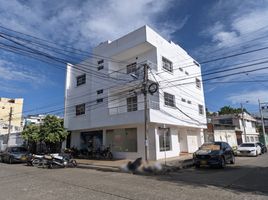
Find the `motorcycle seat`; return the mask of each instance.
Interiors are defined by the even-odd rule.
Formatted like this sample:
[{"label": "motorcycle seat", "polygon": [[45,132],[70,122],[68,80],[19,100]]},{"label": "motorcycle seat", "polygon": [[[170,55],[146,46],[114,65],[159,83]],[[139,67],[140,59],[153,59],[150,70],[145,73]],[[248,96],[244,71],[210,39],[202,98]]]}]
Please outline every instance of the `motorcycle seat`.
[{"label": "motorcycle seat", "polygon": [[48,155],[45,155],[44,158],[49,160],[53,159],[52,156]]}]

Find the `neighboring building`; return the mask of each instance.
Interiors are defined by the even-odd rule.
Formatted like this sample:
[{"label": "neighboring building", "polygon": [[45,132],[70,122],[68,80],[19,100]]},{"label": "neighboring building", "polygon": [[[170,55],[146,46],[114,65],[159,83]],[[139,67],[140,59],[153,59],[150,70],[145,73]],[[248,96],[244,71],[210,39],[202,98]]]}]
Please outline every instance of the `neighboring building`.
[{"label": "neighboring building", "polygon": [[[10,146],[19,145],[23,144],[21,142],[20,132],[23,130],[22,123],[22,119],[23,99],[21,98],[12,99],[6,98],[0,98],[0,150],[2,150],[6,147],[7,139],[9,129],[10,127],[10,135],[8,145]],[[11,110],[12,110],[11,121],[10,126],[9,128],[9,123],[10,115]]]},{"label": "neighboring building", "polygon": [[[141,86],[143,75],[144,63],[149,64],[149,83],[158,82],[161,89],[152,95],[148,94],[149,107],[148,112],[148,154],[150,160],[157,160],[166,157],[179,156],[181,152],[193,153],[204,142],[203,130],[206,126],[206,119],[203,89],[201,77],[191,77],[191,75],[202,74],[199,64],[192,58],[178,45],[163,38],[146,25],[114,41],[107,41],[102,43],[93,50],[93,55],[100,55],[99,59],[91,58],[75,66],[70,64],[67,66],[65,100],[65,113],[64,122],[65,126],[71,133],[71,140],[69,146],[81,149],[86,149],[92,146],[96,148],[101,145],[111,145],[115,158],[125,158],[132,159],[145,156],[144,97],[141,91]],[[193,82],[195,84],[186,84],[182,86],[173,86],[165,80],[176,80],[184,78],[188,79],[178,83]],[[77,67],[83,70],[83,65],[94,72],[85,74],[84,70],[78,71]],[[105,80],[98,78],[98,76],[111,77]],[[88,62],[96,64],[89,66]],[[164,131],[166,135],[164,142]],[[156,75],[152,76],[151,71]]]},{"label": "neighboring building", "polygon": [[[247,113],[244,113],[244,117],[245,127],[243,125],[242,114],[229,114],[214,116],[211,119],[211,123],[215,125],[228,125],[235,128],[233,130],[235,131],[238,145],[242,143],[243,142],[255,142],[259,141],[259,133],[256,127],[256,119]],[[245,132],[244,130],[245,128]],[[246,137],[246,141],[245,139]]]},{"label": "neighboring building", "polygon": [[[257,121],[256,120],[257,126],[258,130],[259,128],[260,137],[260,141],[264,143],[263,130],[262,126],[262,122],[261,117],[257,116],[254,116]],[[263,119],[264,123],[265,133],[266,145],[268,145],[268,117],[264,117]]]},{"label": "neighboring building", "polygon": [[25,125],[34,124],[38,125],[43,123],[44,119],[45,119],[46,115],[38,114],[36,115],[28,115],[28,116],[24,118],[24,123]]},{"label": "neighboring building", "polygon": [[17,131],[21,128],[22,124],[22,115],[23,103],[23,99],[21,98],[14,99],[4,98],[0,98],[0,125],[1,123],[0,130],[0,134],[7,134],[8,132],[8,127],[10,115],[11,108],[12,110],[11,126],[14,128],[10,128]]},{"label": "neighboring building", "polygon": [[206,142],[221,141],[226,142],[232,147],[236,147],[238,146],[237,135],[240,135],[241,133],[241,132],[236,126],[227,124],[218,124],[208,123],[207,125],[207,129],[204,130],[205,143]]}]

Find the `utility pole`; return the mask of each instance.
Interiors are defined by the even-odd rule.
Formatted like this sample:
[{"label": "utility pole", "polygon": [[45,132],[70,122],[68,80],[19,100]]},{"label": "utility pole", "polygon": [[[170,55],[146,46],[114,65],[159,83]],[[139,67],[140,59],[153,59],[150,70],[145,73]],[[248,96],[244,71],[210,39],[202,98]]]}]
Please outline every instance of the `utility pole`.
[{"label": "utility pole", "polygon": [[244,114],[243,104],[241,102],[241,107],[242,117],[242,121],[244,133],[244,137],[246,143],[247,142],[246,131],[245,127]]},{"label": "utility pole", "polygon": [[263,112],[262,112],[260,100],[258,99],[259,107],[260,115],[261,117],[262,127],[264,142],[265,147],[266,145],[266,138],[265,127],[263,115]]},{"label": "utility pole", "polygon": [[146,64],[144,64],[144,69],[143,86],[144,102],[144,127],[145,145],[145,160],[147,163],[148,159],[148,128],[148,104],[147,100],[148,86],[148,67],[150,67]]},{"label": "utility pole", "polygon": [[9,140],[11,129],[11,125],[12,117],[13,109],[14,108],[10,107],[9,118],[8,132],[7,139],[7,147],[8,145]]}]

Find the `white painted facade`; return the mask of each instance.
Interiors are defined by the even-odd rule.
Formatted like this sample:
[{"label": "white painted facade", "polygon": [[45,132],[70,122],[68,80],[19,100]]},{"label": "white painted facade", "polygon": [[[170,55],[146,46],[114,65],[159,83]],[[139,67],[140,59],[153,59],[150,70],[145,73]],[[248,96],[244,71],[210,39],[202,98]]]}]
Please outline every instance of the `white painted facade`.
[{"label": "white painted facade", "polygon": [[225,119],[225,122],[233,125],[237,127],[236,131],[241,131],[242,133],[242,142],[258,142],[259,140],[259,132],[257,132],[256,125],[256,119],[247,113],[244,113],[244,117],[245,129],[244,129],[242,117],[242,114],[229,114],[213,117],[213,122],[219,124],[223,124],[223,123]]},{"label": "white painted facade", "polygon": [[[136,151],[130,153],[127,147],[122,151],[114,150],[119,147],[111,147],[116,158],[123,158],[134,159],[138,157],[144,157],[145,153],[144,126],[144,97],[141,92],[141,85],[143,77],[143,64],[146,63],[150,66],[149,73],[149,78],[150,82],[158,82],[160,88],[158,92],[152,95],[148,94],[149,110],[148,108],[149,122],[148,140],[149,160],[157,160],[166,157],[172,157],[179,156],[181,152],[186,152],[193,153],[204,141],[203,130],[206,126],[205,106],[203,90],[203,86],[197,87],[195,83],[196,79],[196,74],[201,74],[200,66],[179,46],[164,39],[148,26],[144,26],[114,41],[107,41],[102,43],[93,50],[94,55],[102,55],[98,58],[91,58],[75,66],[70,64],[67,66],[65,100],[65,113],[64,122],[65,126],[71,133],[71,142],[70,146],[80,148],[84,145],[81,141],[82,132],[88,132],[92,133],[98,131],[102,133],[102,144],[107,145],[108,137],[112,136],[116,140],[120,131],[120,137],[130,137],[127,132],[132,128],[136,128]],[[170,147],[168,151],[160,151],[160,137],[166,129],[160,129],[164,126],[169,129]],[[135,96],[137,94],[137,111],[128,112],[127,102],[127,98]],[[165,105],[164,96],[164,92],[174,95],[174,100],[176,107]],[[135,73],[137,80],[130,74],[126,74],[128,70],[126,66],[134,62],[138,65]],[[172,62],[172,73],[162,68],[162,57]],[[77,116],[76,106],[81,104],[85,104],[85,113]],[[85,73],[85,83],[77,86],[77,78]],[[84,70],[80,71],[76,68],[84,69],[85,65],[91,72],[86,74]],[[97,75],[113,77],[105,80]],[[199,115],[199,105],[202,105],[202,113]],[[175,82],[169,83],[164,80],[175,80]],[[98,90],[103,90],[101,94],[97,94]],[[102,99],[102,102],[97,102],[98,99]],[[97,70],[102,65],[103,69]],[[182,83],[193,82],[190,84],[184,84]],[[129,144],[132,149],[134,144]],[[197,78],[201,81],[201,75]],[[182,84],[184,85],[174,86],[176,84]]]}]

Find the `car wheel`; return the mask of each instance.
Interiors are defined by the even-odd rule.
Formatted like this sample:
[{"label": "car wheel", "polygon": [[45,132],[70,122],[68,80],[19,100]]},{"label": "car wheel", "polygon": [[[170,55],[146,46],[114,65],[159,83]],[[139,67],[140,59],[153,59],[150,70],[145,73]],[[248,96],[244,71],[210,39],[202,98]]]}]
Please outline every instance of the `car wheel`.
[{"label": "car wheel", "polygon": [[200,164],[195,164],[195,168],[200,168]]},{"label": "car wheel", "polygon": [[255,156],[256,158],[258,155],[258,153],[256,149]]},{"label": "car wheel", "polygon": [[219,167],[220,168],[224,168],[226,163],[225,164],[225,160],[222,156],[220,162]]},{"label": "car wheel", "polygon": [[232,155],[232,160],[231,158],[230,164],[235,164],[235,157],[236,156]]}]

